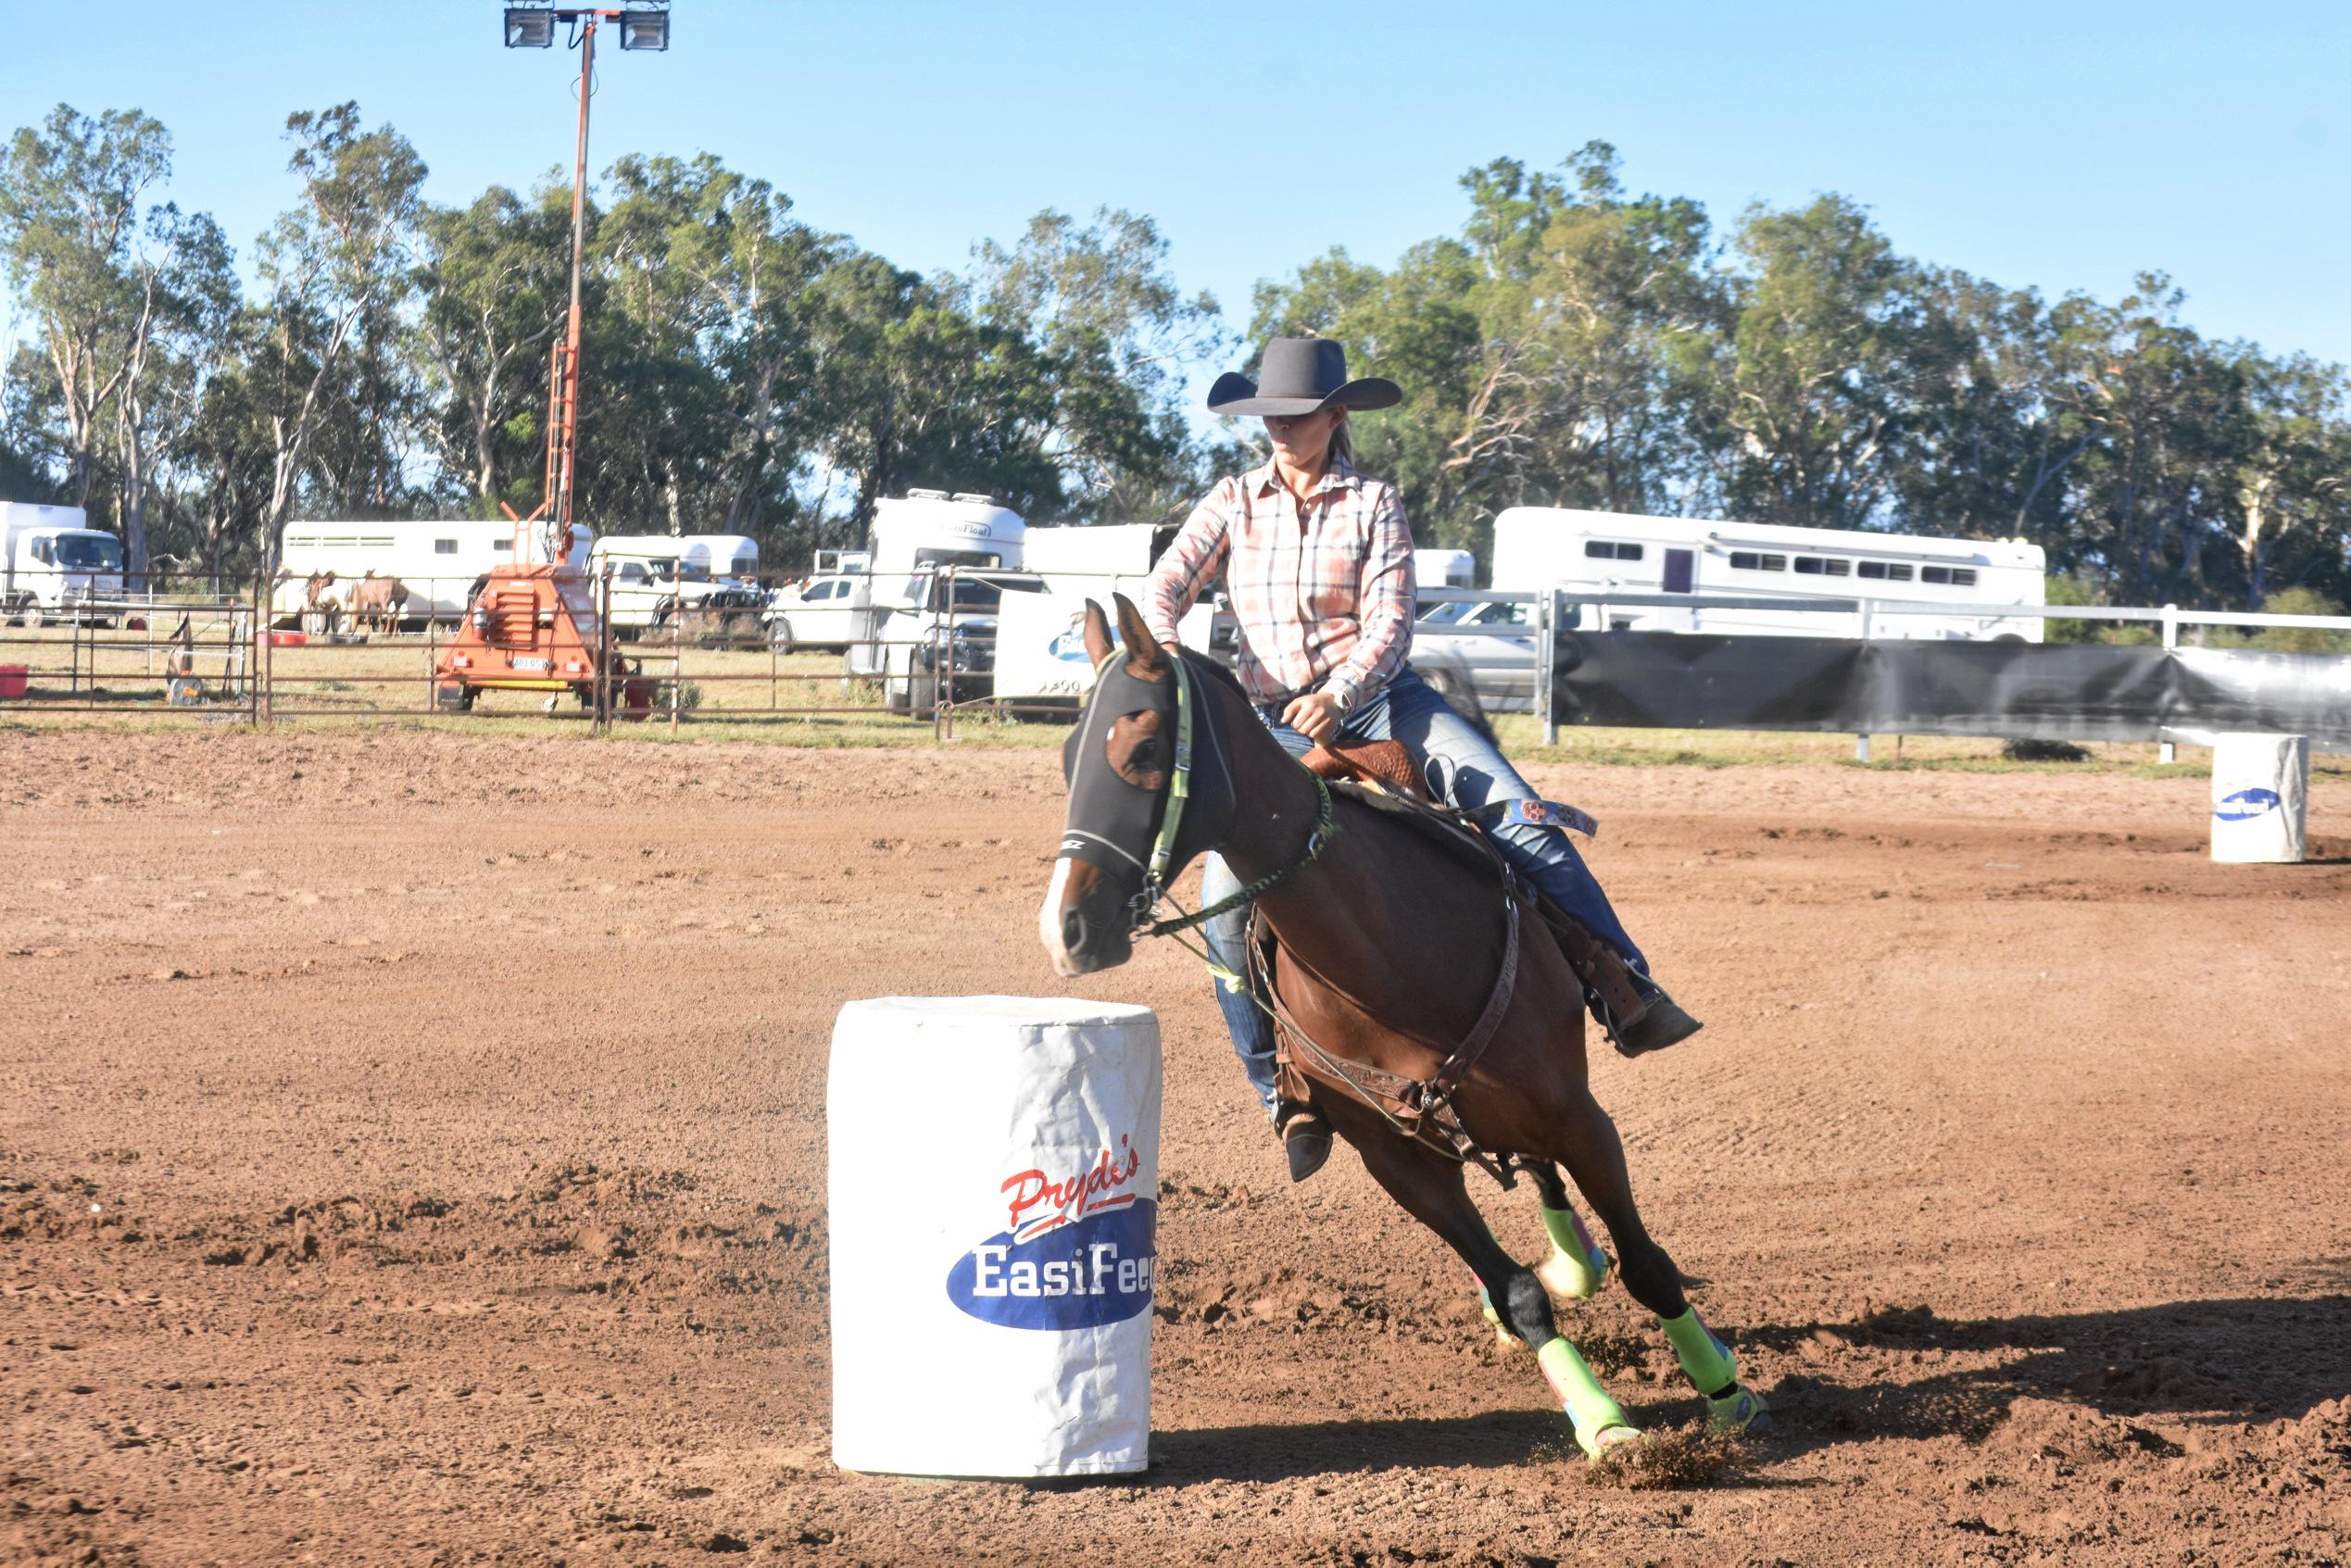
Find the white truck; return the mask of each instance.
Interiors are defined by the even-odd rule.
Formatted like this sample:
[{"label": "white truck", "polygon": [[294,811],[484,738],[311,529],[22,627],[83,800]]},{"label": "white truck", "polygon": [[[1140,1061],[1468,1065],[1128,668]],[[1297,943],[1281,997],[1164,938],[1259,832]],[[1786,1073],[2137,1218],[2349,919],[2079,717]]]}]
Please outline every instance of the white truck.
[{"label": "white truck", "polygon": [[[443,520],[438,521],[294,521],[282,533],[280,574],[271,590],[271,621],[279,626],[294,625],[308,606],[308,582],[320,573],[333,572],[335,582],[322,592],[322,600],[345,608],[350,588],[369,576],[397,579],[409,591],[402,618],[454,622],[467,612],[490,568],[509,563],[517,524],[509,521]],[[585,525],[573,522],[567,554],[574,570],[586,571],[591,533]],[[526,556],[539,548],[546,528],[535,522],[526,528]]]},{"label": "white truck", "polygon": [[[886,708],[925,714],[936,705],[944,657],[956,701],[976,699],[992,690],[996,632],[994,608],[1007,587],[1025,592],[1032,582],[1021,576],[1027,529],[1020,515],[986,495],[920,489],[877,503],[869,572],[853,579],[842,681],[878,681]],[[950,601],[945,571],[962,569]]]},{"label": "white truck", "polygon": [[694,534],[690,535],[607,535],[595,541],[588,558],[591,580],[601,583],[606,564],[612,568],[610,615],[615,633],[626,638],[668,626],[675,615],[699,612],[712,621],[708,629],[725,633],[738,618],[747,627],[763,609],[766,597],[758,583],[759,553],[756,542],[743,535]]},{"label": "white truck", "polygon": [[[1178,532],[1176,525],[1113,524],[1030,530],[1025,562],[1041,585],[1041,593],[1004,596],[998,614],[994,695],[1000,702],[1072,710],[1093,682],[1094,670],[1084,647],[1081,615],[1088,598],[1109,608],[1114,592],[1138,601],[1153,566]],[[1236,626],[1219,594],[1205,593],[1177,628],[1179,641],[1230,664],[1235,657]]]},{"label": "white truck", "polygon": [[10,620],[20,619],[31,628],[50,621],[112,620],[124,591],[124,563],[121,544],[116,535],[86,526],[86,512],[77,508],[0,501],[0,608]]}]

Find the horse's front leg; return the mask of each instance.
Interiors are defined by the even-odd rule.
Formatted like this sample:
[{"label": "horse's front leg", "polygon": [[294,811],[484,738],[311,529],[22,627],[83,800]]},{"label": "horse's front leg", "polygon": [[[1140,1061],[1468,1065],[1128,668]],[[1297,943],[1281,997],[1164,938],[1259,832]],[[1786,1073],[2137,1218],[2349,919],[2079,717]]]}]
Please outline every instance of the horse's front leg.
[{"label": "horse's front leg", "polygon": [[1616,1444],[1638,1439],[1637,1432],[1573,1346],[1557,1329],[1549,1296],[1532,1270],[1520,1265],[1499,1246],[1466,1192],[1462,1166],[1395,1134],[1357,1103],[1332,1096],[1331,1113],[1339,1130],[1360,1152],[1369,1172],[1399,1204],[1450,1245],[1477,1275],[1499,1318],[1532,1349],[1553,1393],[1571,1421],[1578,1446],[1595,1461]]}]

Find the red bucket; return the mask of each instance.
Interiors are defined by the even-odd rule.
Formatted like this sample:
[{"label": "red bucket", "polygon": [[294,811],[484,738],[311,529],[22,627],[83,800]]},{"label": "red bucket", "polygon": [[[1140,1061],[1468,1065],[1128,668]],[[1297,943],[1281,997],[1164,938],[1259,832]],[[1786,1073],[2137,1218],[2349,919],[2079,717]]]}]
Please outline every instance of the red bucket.
[{"label": "red bucket", "polygon": [[275,646],[299,646],[307,645],[307,634],[297,631],[290,632],[271,632],[268,633],[267,639],[270,645]]},{"label": "red bucket", "polygon": [[26,696],[28,687],[28,667],[20,665],[0,665],[0,699],[21,698]]}]

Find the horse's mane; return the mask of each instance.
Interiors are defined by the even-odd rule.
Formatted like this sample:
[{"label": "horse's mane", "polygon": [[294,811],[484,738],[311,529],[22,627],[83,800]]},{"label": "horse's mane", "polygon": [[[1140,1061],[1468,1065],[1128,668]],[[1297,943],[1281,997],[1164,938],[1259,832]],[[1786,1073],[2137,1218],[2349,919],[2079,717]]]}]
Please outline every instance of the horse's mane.
[{"label": "horse's mane", "polygon": [[1235,674],[1217,661],[1198,650],[1183,647],[1178,644],[1176,650],[1189,667],[1198,672],[1211,676],[1230,689],[1233,695],[1241,697],[1244,702],[1251,701]]}]

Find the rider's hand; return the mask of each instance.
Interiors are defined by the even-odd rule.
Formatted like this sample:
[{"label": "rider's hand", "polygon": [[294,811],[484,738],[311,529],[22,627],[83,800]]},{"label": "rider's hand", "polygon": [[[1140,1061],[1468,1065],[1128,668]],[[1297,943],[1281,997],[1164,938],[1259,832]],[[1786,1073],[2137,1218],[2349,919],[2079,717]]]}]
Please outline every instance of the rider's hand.
[{"label": "rider's hand", "polygon": [[1282,722],[1314,742],[1326,746],[1338,736],[1342,712],[1336,698],[1325,692],[1318,691],[1296,697],[1288,704],[1282,713]]}]

